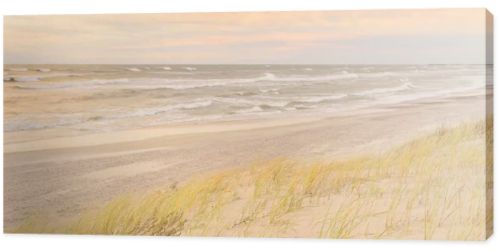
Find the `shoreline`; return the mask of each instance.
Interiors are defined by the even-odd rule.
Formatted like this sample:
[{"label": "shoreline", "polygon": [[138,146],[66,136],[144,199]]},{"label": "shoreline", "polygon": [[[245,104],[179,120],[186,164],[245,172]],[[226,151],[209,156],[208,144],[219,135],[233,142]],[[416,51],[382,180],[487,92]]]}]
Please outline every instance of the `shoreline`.
[{"label": "shoreline", "polygon": [[238,131],[246,131],[277,127],[281,127],[312,123],[341,118],[363,116],[368,114],[374,114],[403,107],[421,104],[434,103],[445,103],[450,100],[483,97],[480,95],[476,96],[466,96],[422,98],[414,100],[397,103],[392,103],[377,105],[373,107],[365,107],[353,108],[337,112],[329,113],[325,113],[321,111],[305,112],[299,112],[292,114],[276,114],[275,116],[267,115],[263,117],[250,117],[246,119],[240,119],[213,121],[195,121],[179,122],[168,124],[149,126],[143,128],[133,129],[126,129],[104,132],[99,132],[81,133],[75,135],[59,136],[61,133],[57,131],[52,133],[57,135],[49,138],[41,138],[30,139],[30,135],[39,135],[50,134],[53,129],[32,130],[24,131],[6,132],[4,136],[4,153],[13,153],[71,148],[95,146],[147,140],[153,138],[173,136],[212,133],[218,133]]}]

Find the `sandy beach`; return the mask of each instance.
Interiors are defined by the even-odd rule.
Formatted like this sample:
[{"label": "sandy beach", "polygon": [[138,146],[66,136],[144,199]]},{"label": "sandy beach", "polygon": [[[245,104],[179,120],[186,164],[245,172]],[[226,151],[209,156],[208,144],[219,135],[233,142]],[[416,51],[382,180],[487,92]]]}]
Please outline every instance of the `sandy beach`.
[{"label": "sandy beach", "polygon": [[56,222],[63,221],[100,207],[105,203],[121,195],[177,186],[188,180],[222,170],[228,170],[248,167],[255,163],[272,160],[280,157],[305,162],[339,160],[368,153],[377,154],[443,127],[449,127],[466,122],[484,120],[486,112],[485,99],[481,96],[463,96],[457,97],[425,99],[361,110],[352,115],[348,113],[330,117],[286,118],[250,121],[222,122],[207,124],[188,124],[180,126],[157,126],[141,129],[33,140],[34,136],[21,132],[5,133],[4,153],[4,208],[5,229],[8,231],[36,216]]}]

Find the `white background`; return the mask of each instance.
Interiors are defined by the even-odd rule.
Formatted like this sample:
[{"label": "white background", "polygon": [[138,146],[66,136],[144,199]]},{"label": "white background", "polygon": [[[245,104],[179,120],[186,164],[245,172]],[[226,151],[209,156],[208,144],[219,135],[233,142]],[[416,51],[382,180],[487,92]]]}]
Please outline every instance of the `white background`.
[{"label": "white background", "polygon": [[[412,241],[390,240],[336,240],[302,239],[215,238],[139,237],[77,236],[45,235],[9,235],[1,234],[0,239],[0,250],[26,249],[35,250],[87,250],[91,249],[105,250],[149,250],[153,249],[176,250],[255,250],[263,249],[284,250],[309,250],[358,249],[411,251],[412,250],[443,250],[447,249],[460,250],[500,250],[500,237],[494,235],[486,242]],[[73,14],[96,13],[148,13],[171,12],[201,12],[287,10],[342,10],[365,9],[441,8],[486,7],[494,15],[500,13],[500,5],[493,0],[347,0],[343,1],[323,0],[170,0],[18,0],[1,0],[0,5],[1,15],[41,14]],[[495,226],[498,226],[499,208],[499,193],[495,193]],[[498,121],[495,125],[495,137],[497,142],[500,126]],[[498,168],[495,174],[495,183],[500,185]],[[500,149],[496,146],[495,151],[496,158]],[[498,110],[497,104],[498,98],[495,99],[495,110]],[[0,27],[3,35],[3,18]],[[498,88],[495,88],[495,97],[498,93]],[[498,48],[498,39],[494,46]],[[3,49],[3,38],[0,42]],[[3,66],[3,55],[0,60]],[[0,192],[3,196],[3,185]],[[3,205],[0,209],[3,216]],[[0,105],[3,111],[3,101]],[[495,163],[500,163],[497,157]],[[0,91],[3,95],[3,87]],[[0,224],[3,227],[3,220]],[[3,171],[1,175],[3,181]]]}]

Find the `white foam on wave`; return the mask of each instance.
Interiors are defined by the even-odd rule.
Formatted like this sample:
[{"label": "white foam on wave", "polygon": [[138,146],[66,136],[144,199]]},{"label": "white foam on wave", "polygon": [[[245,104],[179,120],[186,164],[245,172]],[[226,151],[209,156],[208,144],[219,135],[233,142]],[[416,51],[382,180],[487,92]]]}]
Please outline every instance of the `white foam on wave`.
[{"label": "white foam on wave", "polygon": [[172,68],[167,66],[163,67],[162,68],[162,69],[168,71],[172,70]]},{"label": "white foam on wave", "polygon": [[265,93],[263,94],[269,93],[277,95],[281,94],[280,93],[278,88],[273,88],[269,89],[261,89],[260,92]]},{"label": "white foam on wave", "polygon": [[319,103],[327,101],[332,101],[342,99],[348,96],[347,94],[338,94],[338,95],[320,96],[316,96],[304,98],[300,98],[296,99],[300,102],[313,103]]},{"label": "white foam on wave", "polygon": [[101,85],[105,84],[122,83],[128,83],[129,81],[129,79],[127,78],[119,78],[115,79],[93,79],[85,82],[92,84],[96,84]]},{"label": "white foam on wave", "polygon": [[404,78],[400,79],[400,82],[404,84],[403,85],[409,89],[424,89],[423,87],[414,85],[408,78]]},{"label": "white foam on wave", "polygon": [[398,76],[398,73],[393,72],[389,72],[385,71],[384,72],[380,72],[366,73],[362,73],[361,76],[364,77],[372,77],[370,78],[377,77],[389,77]]},{"label": "white foam on wave", "polygon": [[190,71],[195,71],[198,69],[195,67],[184,67],[183,69]]},{"label": "white foam on wave", "polygon": [[275,106],[267,104],[262,104],[258,105],[255,105],[248,108],[242,109],[235,111],[235,114],[244,115],[260,114],[262,115],[266,114],[267,115],[272,114],[276,114],[281,113],[285,110],[289,110],[290,109],[284,106],[286,105],[280,106]]},{"label": "white foam on wave", "polygon": [[264,76],[253,78],[224,79],[174,79],[162,78],[140,79],[134,79],[133,82],[140,83],[145,83],[145,84],[133,86],[136,88],[143,89],[150,89],[165,88],[177,90],[182,90],[198,88],[224,86],[234,84],[241,84],[257,82],[267,80],[271,80],[276,77],[272,74],[264,74]]},{"label": "white foam on wave", "polygon": [[315,76],[305,75],[297,75],[293,76],[279,77],[271,73],[265,73],[264,77],[260,78],[263,80],[273,80],[279,82],[311,82],[326,81],[333,80],[350,79],[354,79],[358,78],[358,75],[353,73],[343,72],[340,74],[332,74]]},{"label": "white foam on wave", "polygon": [[414,85],[408,82],[409,83],[404,83],[401,85],[395,87],[379,88],[372,89],[355,93],[352,95],[359,96],[369,96],[381,94],[388,94],[402,91],[412,89],[416,88],[415,87]]},{"label": "white foam on wave", "polygon": [[243,106],[261,106],[261,108],[266,107],[273,108],[283,107],[287,106],[290,102],[290,100],[288,99],[277,98],[273,98],[261,96],[255,96],[257,97],[245,98],[222,97],[217,97],[213,98],[213,101],[223,103],[230,105]]},{"label": "white foam on wave", "polygon": [[194,82],[190,82],[190,81],[182,83],[182,81],[177,82],[177,84],[175,83],[169,83],[166,81],[167,83],[159,85],[156,85],[156,88],[166,88],[176,90],[182,90],[198,88],[209,87],[223,86],[227,84],[228,83],[223,82],[219,82],[215,81],[211,82],[210,81],[204,82],[200,81]]},{"label": "white foam on wave", "polygon": [[[282,112],[280,110],[272,109],[276,107],[263,104],[261,105],[255,105],[248,108],[238,110],[234,113],[242,115],[262,114],[270,114]],[[280,108],[282,107],[277,107]]]},{"label": "white foam on wave", "polygon": [[266,81],[270,81],[278,79],[274,74],[270,73],[265,73],[261,76],[250,78],[238,78],[230,79],[232,78],[224,79],[151,79],[152,83],[163,85],[161,87],[179,90],[198,88],[209,87],[223,86],[228,85],[253,83],[257,82]]},{"label": "white foam on wave", "polygon": [[137,68],[133,67],[131,68],[125,68],[129,71],[134,72],[141,72],[141,70]]},{"label": "white foam on wave", "polygon": [[152,116],[161,114],[169,112],[178,112],[184,110],[190,110],[200,108],[207,107],[213,104],[213,101],[208,99],[199,99],[188,103],[182,103],[151,107],[147,108],[139,109],[135,111],[114,116],[111,116],[112,119],[131,117]]},{"label": "white foam on wave", "polygon": [[194,109],[203,107],[207,107],[213,104],[213,101],[211,100],[203,100],[201,101],[184,104],[173,105],[172,107],[175,109]]},{"label": "white foam on wave", "polygon": [[261,106],[252,106],[251,108],[245,109],[240,110],[238,113],[248,114],[248,113],[252,114],[250,113],[258,113],[264,111]]},{"label": "white foam on wave", "polygon": [[391,104],[407,102],[412,101],[433,98],[431,99],[440,98],[462,97],[473,96],[477,96],[484,95],[485,89],[481,87],[473,86],[468,86],[449,90],[437,89],[430,91],[415,93],[408,94],[396,95],[382,99],[377,100],[374,104]]}]

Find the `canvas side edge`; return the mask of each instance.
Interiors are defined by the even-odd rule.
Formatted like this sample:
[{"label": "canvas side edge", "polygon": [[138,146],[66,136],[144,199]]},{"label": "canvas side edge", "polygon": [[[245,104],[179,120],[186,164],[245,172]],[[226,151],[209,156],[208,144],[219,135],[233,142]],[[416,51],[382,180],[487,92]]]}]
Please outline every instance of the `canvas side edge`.
[{"label": "canvas side edge", "polygon": [[491,118],[491,133],[485,133],[486,166],[485,169],[485,190],[486,195],[485,202],[485,240],[492,236],[494,228],[494,213],[493,188],[494,184],[493,175],[494,177],[493,168],[494,164],[493,149],[493,124],[494,118],[493,114],[494,94],[494,64],[493,60],[494,50],[493,46],[494,38],[493,26],[494,22],[493,15],[485,8],[485,64],[486,73],[485,71],[486,89],[485,116],[486,120],[485,123],[490,123],[487,121]]}]

